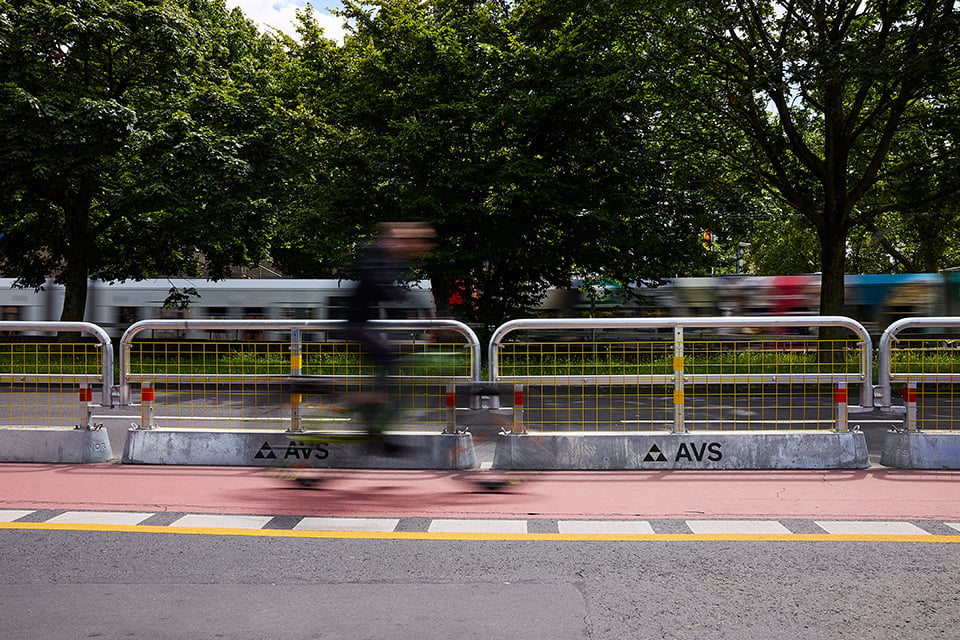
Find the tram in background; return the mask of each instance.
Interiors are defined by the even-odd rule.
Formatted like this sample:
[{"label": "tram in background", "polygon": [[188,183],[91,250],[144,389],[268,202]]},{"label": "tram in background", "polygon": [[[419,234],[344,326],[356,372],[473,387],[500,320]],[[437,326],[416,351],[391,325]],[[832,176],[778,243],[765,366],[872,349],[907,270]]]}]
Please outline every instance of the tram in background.
[{"label": "tram in background", "polygon": [[[658,287],[625,290],[617,285],[607,286],[599,295],[596,289],[551,290],[544,304],[543,313],[556,317],[567,315],[630,315],[687,317],[696,316],[819,315],[820,278],[818,274],[783,276],[754,276],[744,275],[675,278]],[[960,315],[960,273],[951,272],[942,274],[887,274],[847,275],[845,279],[845,316],[858,320],[874,335],[878,335],[893,321],[906,317]]]},{"label": "tram in background", "polygon": [[[173,278],[112,283],[90,280],[84,320],[102,326],[113,338],[119,338],[129,326],[140,320],[176,319],[340,319],[344,317],[347,299],[354,283],[345,280],[266,279],[230,279],[218,281]],[[64,287],[48,282],[41,291],[12,288],[14,279],[0,279],[0,305],[3,320],[36,321],[59,321],[64,301]],[[435,312],[429,282],[412,283],[406,300],[384,304],[383,318],[432,317]],[[165,304],[172,290],[196,292],[189,296],[189,304],[183,309],[171,308]],[[176,337],[162,335],[155,331],[155,337]],[[284,338],[270,335],[267,339]]]},{"label": "tram in background", "polygon": [[[162,279],[119,283],[89,282],[85,320],[102,326],[113,336],[118,338],[129,325],[144,319],[340,319],[353,282],[345,280],[312,280],[273,278],[212,281],[187,279]],[[820,275],[772,276],[741,276],[675,278],[658,287],[626,290],[614,283],[590,288],[550,289],[538,312],[542,316],[675,316],[817,315],[819,307]],[[846,280],[846,316],[859,320],[875,336],[899,317],[960,315],[960,273],[950,272],[942,274],[847,275]],[[49,283],[40,291],[12,288],[13,279],[0,279],[0,308],[4,321],[58,321],[63,305],[63,287]],[[429,281],[414,282],[405,301],[386,306],[384,317],[432,317],[435,309]],[[164,306],[172,287],[182,291],[193,288],[197,294],[183,310]]]}]

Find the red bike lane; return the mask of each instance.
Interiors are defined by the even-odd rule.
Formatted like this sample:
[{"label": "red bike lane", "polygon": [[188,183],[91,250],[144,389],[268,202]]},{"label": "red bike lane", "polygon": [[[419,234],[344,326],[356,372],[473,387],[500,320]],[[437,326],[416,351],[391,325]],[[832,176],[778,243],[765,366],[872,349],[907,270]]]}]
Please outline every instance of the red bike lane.
[{"label": "red bike lane", "polygon": [[0,463],[0,509],[54,509],[316,516],[512,518],[669,519],[674,518],[951,520],[960,519],[960,472],[881,469],[846,471],[699,471],[633,472],[629,471],[537,472],[511,474],[504,489],[491,492],[476,484],[477,479],[502,477],[497,471],[468,472],[369,470],[332,470],[321,472],[324,481],[309,490],[279,479],[262,469],[247,467],[150,466],[110,464],[79,465]]}]

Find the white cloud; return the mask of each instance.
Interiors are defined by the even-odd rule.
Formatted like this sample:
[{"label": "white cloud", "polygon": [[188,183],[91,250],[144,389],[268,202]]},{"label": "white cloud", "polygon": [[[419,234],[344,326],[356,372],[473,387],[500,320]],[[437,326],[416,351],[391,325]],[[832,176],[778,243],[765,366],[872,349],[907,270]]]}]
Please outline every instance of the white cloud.
[{"label": "white cloud", "polygon": [[[298,38],[295,26],[297,22],[296,15],[296,10],[306,7],[308,0],[225,0],[228,8],[239,7],[248,18],[265,30],[269,28],[275,29],[295,38]],[[324,10],[313,7],[313,12],[326,36],[339,42],[343,42],[344,32],[341,18],[332,15]],[[331,0],[328,4],[338,4]]]}]

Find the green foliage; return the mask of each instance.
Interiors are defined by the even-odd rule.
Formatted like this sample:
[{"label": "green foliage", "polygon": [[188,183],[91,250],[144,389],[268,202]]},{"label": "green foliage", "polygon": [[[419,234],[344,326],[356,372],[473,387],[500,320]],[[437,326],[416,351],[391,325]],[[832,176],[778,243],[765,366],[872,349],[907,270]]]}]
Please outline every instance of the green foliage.
[{"label": "green foliage", "polygon": [[[544,345],[546,353],[536,353],[536,343],[524,343],[525,353],[517,354],[505,353],[500,362],[500,374],[505,377],[540,377],[567,376],[578,377],[601,376],[673,376],[673,355],[664,353],[647,357],[631,357],[626,354],[579,353],[559,354],[550,352],[553,345]],[[684,373],[690,375],[704,375],[769,374],[836,373],[859,370],[859,354],[854,350],[841,362],[825,362],[820,360],[816,351],[782,351],[772,347],[761,351],[731,351],[688,355],[684,357]]]},{"label": "green foliage", "polygon": [[[758,273],[823,272],[823,313],[841,312],[844,271],[930,271],[958,263],[960,34],[956,4],[922,0],[906,4],[740,1],[398,0],[344,1],[338,14],[349,24],[344,43],[331,42],[308,13],[302,13],[298,43],[279,35],[264,36],[238,11],[227,11],[223,0],[0,0],[0,270],[29,287],[51,278],[68,286],[64,319],[81,319],[87,277],[115,280],[204,273],[215,278],[267,256],[289,276],[349,277],[350,256],[380,220],[424,220],[437,226],[441,246],[416,277],[430,277],[442,316],[454,291],[461,294],[457,315],[484,329],[529,312],[549,286],[568,286],[572,281],[655,284],[662,277],[734,272],[740,244],[749,244],[745,264]],[[706,228],[715,238],[711,252],[700,247]]]},{"label": "green foliage", "polygon": [[67,285],[64,319],[81,320],[88,276],[112,281],[181,273],[198,274],[202,268],[214,278],[224,277],[232,265],[243,265],[264,256],[276,211],[277,181],[287,162],[276,143],[279,130],[274,86],[275,69],[283,63],[281,43],[261,35],[239,12],[227,12],[222,0],[141,2],[136,0],[0,1],[0,227],[0,268],[25,286],[39,286],[48,277]]},{"label": "green foliage", "polygon": [[[49,375],[53,376],[74,375],[98,376],[102,371],[101,353],[95,343],[43,342],[31,342],[9,343],[0,353],[0,371],[10,374],[29,376],[34,375]],[[58,380],[54,380],[51,384],[63,384]],[[76,388],[71,382],[70,389]]]},{"label": "green foliage", "polygon": [[[333,47],[311,21],[304,21],[295,79],[313,137],[304,140],[311,170],[303,176],[305,207],[295,212],[285,233],[287,241],[275,256],[285,269],[305,275],[334,272],[345,263],[349,248],[379,219],[425,220],[436,224],[442,244],[427,268],[443,313],[447,291],[464,284],[472,298],[456,312],[481,325],[493,325],[535,306],[548,285],[568,286],[571,278],[588,277],[634,282],[655,279],[710,262],[698,244],[702,229],[713,224],[722,199],[702,195],[716,172],[683,164],[683,144],[656,137],[657,106],[645,77],[649,63],[622,22],[642,23],[642,16],[625,13],[625,7],[573,3],[386,0],[368,3],[345,2],[342,15],[352,26],[342,47]],[[307,270],[310,256],[322,256],[321,271]],[[672,162],[662,159],[669,145]]]},{"label": "green foliage", "polygon": [[[690,132],[700,145],[725,158],[731,173],[755,180],[776,200],[775,214],[784,209],[804,219],[803,229],[814,229],[819,247],[818,270],[823,272],[821,312],[838,314],[843,308],[843,276],[848,266],[848,239],[863,240],[863,231],[880,241],[892,229],[926,211],[942,211],[942,202],[957,193],[957,120],[943,117],[947,112],[955,115],[960,27],[956,3],[925,0],[914,3],[802,3],[785,6],[764,0],[698,2],[667,2],[652,26],[659,31],[662,55],[661,84],[680,104],[694,102],[701,107],[701,125]],[[875,242],[872,246],[889,251],[888,265],[907,256],[905,251]],[[879,267],[855,255],[856,267]],[[781,232],[787,242],[794,237],[795,224]]]},{"label": "green foliage", "polygon": [[929,374],[933,373],[954,374],[960,373],[960,360],[957,356],[957,351],[953,342],[941,342],[928,340],[907,338],[901,340],[891,354],[891,371],[896,374],[901,374],[914,372]]}]

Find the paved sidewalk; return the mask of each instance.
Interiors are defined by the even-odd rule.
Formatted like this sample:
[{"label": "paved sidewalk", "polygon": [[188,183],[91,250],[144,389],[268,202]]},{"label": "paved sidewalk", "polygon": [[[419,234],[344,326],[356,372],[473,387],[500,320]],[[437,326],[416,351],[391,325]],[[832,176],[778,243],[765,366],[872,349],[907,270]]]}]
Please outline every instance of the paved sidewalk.
[{"label": "paved sidewalk", "polygon": [[0,509],[117,511],[354,517],[427,518],[501,518],[595,520],[614,519],[699,519],[921,520],[960,521],[960,472],[877,469],[846,471],[810,471],[536,472],[511,474],[505,491],[487,492],[472,482],[499,472],[471,472],[356,470],[333,470],[321,472],[325,480],[315,489],[299,489],[258,468],[116,465],[68,465],[0,463]]}]

